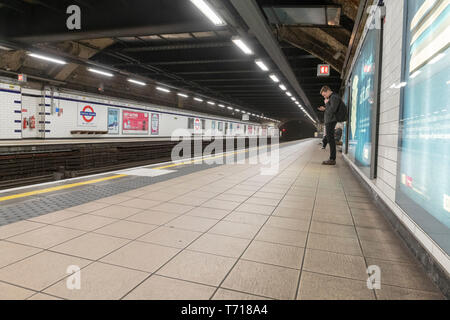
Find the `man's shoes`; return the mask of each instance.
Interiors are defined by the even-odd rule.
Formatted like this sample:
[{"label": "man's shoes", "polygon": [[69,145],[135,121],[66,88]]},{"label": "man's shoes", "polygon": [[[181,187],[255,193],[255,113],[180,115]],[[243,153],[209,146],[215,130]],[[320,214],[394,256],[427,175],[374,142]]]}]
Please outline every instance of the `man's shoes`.
[{"label": "man's shoes", "polygon": [[321,164],[324,165],[336,165],[336,161],[334,160],[327,160],[329,161],[325,161]]}]

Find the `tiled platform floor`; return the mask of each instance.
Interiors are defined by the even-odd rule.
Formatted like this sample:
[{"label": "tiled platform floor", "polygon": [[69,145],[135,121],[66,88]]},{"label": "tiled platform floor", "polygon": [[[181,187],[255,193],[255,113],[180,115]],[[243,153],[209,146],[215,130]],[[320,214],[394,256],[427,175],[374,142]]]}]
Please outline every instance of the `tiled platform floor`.
[{"label": "tiled platform floor", "polygon": [[[226,165],[198,172],[90,203],[0,227],[0,299],[327,299],[443,299],[441,295],[393,232],[341,159],[336,167],[324,167],[320,164],[328,155],[312,140],[281,149],[280,170],[276,176],[260,176],[260,165]],[[371,264],[381,267],[381,290],[368,290],[366,283],[368,276],[366,270]],[[67,290],[67,268],[72,264],[81,268],[81,289]]]}]

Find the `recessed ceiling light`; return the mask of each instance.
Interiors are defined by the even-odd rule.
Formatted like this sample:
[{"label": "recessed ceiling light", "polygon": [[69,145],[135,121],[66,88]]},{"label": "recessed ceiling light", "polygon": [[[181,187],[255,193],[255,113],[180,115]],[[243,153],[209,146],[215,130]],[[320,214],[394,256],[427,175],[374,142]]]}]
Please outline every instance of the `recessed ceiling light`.
[{"label": "recessed ceiling light", "polygon": [[247,55],[252,55],[253,53],[253,51],[245,44],[243,40],[238,37],[233,37],[232,40],[233,43],[237,46]]},{"label": "recessed ceiling light", "polygon": [[132,79],[128,79],[128,83],[129,82],[143,86],[147,85],[146,84],[146,83]]},{"label": "recessed ceiling light", "polygon": [[222,108],[224,108],[226,107],[222,104],[217,105]]},{"label": "recessed ceiling light", "polygon": [[64,61],[59,59],[57,59],[42,55],[33,53],[29,53],[28,55],[32,57],[47,61],[63,65],[68,64]]},{"label": "recessed ceiling light", "polygon": [[181,93],[178,93],[177,95],[184,98],[188,98],[189,96],[185,94]]},{"label": "recessed ceiling light", "polygon": [[211,105],[215,105],[217,103],[210,101],[206,102]]},{"label": "recessed ceiling light", "polygon": [[205,100],[198,98],[194,98],[194,100],[199,102],[203,102]]},{"label": "recessed ceiling light", "polygon": [[289,92],[286,92],[286,95],[290,97],[293,95]]},{"label": "recessed ceiling light", "polygon": [[279,87],[284,91],[288,90],[287,89],[285,85],[281,84]]},{"label": "recessed ceiling light", "polygon": [[171,91],[165,88],[160,87],[156,87],[157,90],[160,91],[168,93]]},{"label": "recessed ceiling light", "polygon": [[269,71],[269,69],[264,63],[261,59],[257,59],[259,60],[255,60],[255,63],[259,66],[261,70],[265,71]]},{"label": "recessed ceiling light", "polygon": [[276,75],[275,74],[271,74],[270,77],[273,81],[277,83],[280,82],[280,81]]},{"label": "recessed ceiling light", "polygon": [[113,77],[113,74],[99,70],[90,68],[89,67],[88,71],[102,75],[110,77]]},{"label": "recessed ceiling light", "polygon": [[192,3],[212,22],[217,26],[225,26],[226,22],[210,7],[210,5],[203,0],[191,0]]}]

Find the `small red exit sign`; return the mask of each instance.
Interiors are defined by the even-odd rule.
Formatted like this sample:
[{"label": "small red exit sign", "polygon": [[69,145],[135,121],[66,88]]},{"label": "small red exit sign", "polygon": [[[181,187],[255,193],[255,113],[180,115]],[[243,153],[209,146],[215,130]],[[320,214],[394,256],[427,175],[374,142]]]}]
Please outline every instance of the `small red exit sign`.
[{"label": "small red exit sign", "polygon": [[318,76],[330,76],[330,65],[326,64],[320,64],[319,66],[318,64],[317,75]]},{"label": "small red exit sign", "polygon": [[18,74],[18,81],[21,82],[27,82],[27,76],[24,74]]}]

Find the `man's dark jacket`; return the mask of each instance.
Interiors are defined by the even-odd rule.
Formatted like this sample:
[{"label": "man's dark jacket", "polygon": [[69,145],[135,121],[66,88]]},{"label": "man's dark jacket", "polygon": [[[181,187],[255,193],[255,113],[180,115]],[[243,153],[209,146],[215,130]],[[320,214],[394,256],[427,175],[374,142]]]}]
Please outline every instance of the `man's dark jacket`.
[{"label": "man's dark jacket", "polygon": [[341,103],[341,99],[339,95],[333,92],[329,99],[329,101],[326,105],[326,108],[324,118],[325,124],[331,123],[333,122],[337,122],[336,115],[337,112],[340,104]]}]

